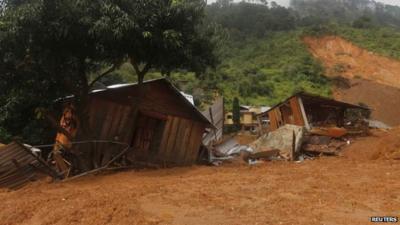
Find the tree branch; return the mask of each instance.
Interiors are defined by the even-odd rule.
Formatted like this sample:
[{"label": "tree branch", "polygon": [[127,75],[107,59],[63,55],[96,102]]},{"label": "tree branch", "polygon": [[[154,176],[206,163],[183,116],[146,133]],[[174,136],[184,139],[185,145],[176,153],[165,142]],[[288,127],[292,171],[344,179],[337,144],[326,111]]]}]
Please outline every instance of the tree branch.
[{"label": "tree branch", "polygon": [[114,64],[113,66],[108,69],[108,70],[101,74],[96,78],[89,84],[89,89],[91,89],[96,82],[100,80],[107,75],[114,71],[115,71],[116,67],[117,69],[117,64]]},{"label": "tree branch", "polygon": [[134,68],[135,71],[138,77],[138,83],[141,84],[143,83],[144,78],[145,74],[149,71],[151,67],[151,63],[149,62],[146,64],[142,70],[140,70],[139,66],[133,57],[130,57],[130,62]]},{"label": "tree branch", "polygon": [[151,63],[149,62],[148,62],[143,69],[141,73],[144,75],[149,71],[151,67]]},{"label": "tree branch", "polygon": [[133,57],[130,57],[130,62],[132,66],[133,66],[135,71],[138,76],[139,76],[139,75],[141,72],[138,65]]}]

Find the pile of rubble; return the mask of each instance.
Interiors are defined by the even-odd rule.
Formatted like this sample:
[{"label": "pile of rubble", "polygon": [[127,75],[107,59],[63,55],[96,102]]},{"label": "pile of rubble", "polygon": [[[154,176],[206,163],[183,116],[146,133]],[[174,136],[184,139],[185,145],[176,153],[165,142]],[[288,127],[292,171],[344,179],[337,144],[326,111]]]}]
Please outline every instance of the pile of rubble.
[{"label": "pile of rubble", "polygon": [[13,142],[6,146],[0,147],[0,187],[2,188],[17,189],[22,187],[26,184],[30,182],[38,179],[44,176],[50,176],[57,179],[57,172],[53,169],[42,159],[40,154],[40,150],[32,147],[28,145],[21,144],[17,142]]},{"label": "pile of rubble", "polygon": [[211,156],[210,161],[219,163],[212,163],[219,165],[221,161],[227,160],[231,160],[240,156],[249,164],[253,164],[258,161],[286,160],[289,161],[301,161],[305,159],[310,159],[322,156],[340,156],[343,149],[352,143],[353,138],[353,134],[349,133],[347,129],[343,128],[333,127],[315,128],[308,130],[301,126],[291,125],[287,124],[274,131],[268,133],[262,136],[252,143],[248,145],[240,145],[233,137],[214,147]]}]

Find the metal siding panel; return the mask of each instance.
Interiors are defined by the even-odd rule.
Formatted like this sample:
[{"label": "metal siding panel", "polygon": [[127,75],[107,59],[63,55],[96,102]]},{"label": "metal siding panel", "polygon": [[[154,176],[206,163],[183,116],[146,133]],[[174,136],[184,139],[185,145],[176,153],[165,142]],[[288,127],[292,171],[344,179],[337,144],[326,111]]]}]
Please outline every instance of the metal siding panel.
[{"label": "metal siding panel", "polygon": [[21,144],[14,142],[2,148],[0,152],[0,187],[15,189],[21,187],[34,178],[37,177],[37,173],[42,171],[38,171],[35,167],[39,168],[43,168],[43,171],[48,170],[48,166],[44,164],[44,162],[23,146]]},{"label": "metal siding panel", "polygon": [[209,146],[211,142],[215,142],[221,140],[223,135],[223,130],[225,117],[224,112],[224,102],[223,98],[218,98],[215,102],[211,107],[203,112],[201,113],[210,121],[211,121],[216,128],[216,130],[214,130],[210,129],[210,132],[205,134],[202,141],[205,146]]}]

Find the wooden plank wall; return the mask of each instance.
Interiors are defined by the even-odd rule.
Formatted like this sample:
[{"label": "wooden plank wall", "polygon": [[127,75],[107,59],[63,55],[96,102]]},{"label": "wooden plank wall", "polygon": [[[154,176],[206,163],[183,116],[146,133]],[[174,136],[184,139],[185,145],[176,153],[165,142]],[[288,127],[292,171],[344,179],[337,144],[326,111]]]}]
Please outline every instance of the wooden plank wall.
[{"label": "wooden plank wall", "polygon": [[[140,102],[139,111],[153,112],[165,115],[167,118],[163,134],[160,140],[154,140],[160,142],[159,153],[148,160],[152,162],[163,163],[174,165],[188,165],[193,164],[196,160],[206,125],[206,123],[193,113],[193,109],[189,106],[179,97],[163,84],[155,83],[152,87],[151,91],[147,91]],[[91,98],[89,108],[89,123],[92,133],[91,137],[93,140],[116,141],[131,144],[132,139],[135,131],[134,124],[134,108],[132,104],[132,97],[136,95],[135,91],[122,89],[115,90],[113,95],[100,94],[95,97]],[[107,143],[108,144],[93,144],[79,145],[76,149],[80,152],[91,152],[84,156],[93,160],[93,167],[99,167],[107,162],[121,150],[121,146]],[[81,140],[78,133],[76,140]],[[134,151],[129,153],[134,155]]]},{"label": "wooden plank wall", "polygon": [[[131,107],[125,105],[115,104],[115,103],[95,98],[91,100],[90,105],[89,118],[90,118],[89,122],[92,133],[92,137],[94,140],[109,141],[116,141],[125,143],[129,143],[133,134],[132,123],[133,125],[133,111]],[[83,152],[85,148],[92,147],[93,151],[93,163],[95,167],[104,166],[111,158],[122,150],[122,146],[109,143],[97,143],[90,146],[86,145],[82,145],[79,147]]]},{"label": "wooden plank wall", "polygon": [[292,109],[290,105],[285,103],[280,107],[279,108],[282,116],[283,122],[283,124],[293,124],[294,121]]},{"label": "wooden plank wall", "polygon": [[163,82],[155,82],[157,83],[144,84],[143,89],[140,93],[137,88],[126,89],[122,88],[114,90],[112,94],[106,92],[97,94],[98,98],[107,99],[111,102],[128,105],[132,104],[133,99],[140,99],[140,108],[147,111],[160,112],[167,115],[171,115],[193,120],[200,121],[201,123],[199,116],[195,114],[190,104],[185,103],[186,99],[178,93],[176,93]]},{"label": "wooden plank wall", "polygon": [[290,104],[290,106],[292,110],[294,121],[294,125],[303,126],[305,126],[304,118],[303,118],[301,109],[298,97],[295,96],[289,100]]},{"label": "wooden plank wall", "polygon": [[168,116],[168,119],[165,128],[158,155],[156,161],[166,164],[177,165],[191,165],[196,161],[201,142],[205,127],[202,123],[178,117]]},{"label": "wooden plank wall", "polygon": [[[301,126],[305,126],[305,121],[302,115],[301,109],[298,97],[294,96],[288,100],[290,107],[292,115],[284,115],[286,119],[283,118],[281,110],[281,106],[277,107],[273,109],[269,112],[268,113],[270,121],[270,131],[273,131],[277,129],[281,126],[285,124],[291,124]],[[293,121],[290,121],[288,118],[291,116],[293,117]]]},{"label": "wooden plank wall", "polygon": [[274,130],[278,129],[283,122],[281,112],[279,107],[276,108],[268,112],[269,117],[270,121],[270,131],[274,131]]}]

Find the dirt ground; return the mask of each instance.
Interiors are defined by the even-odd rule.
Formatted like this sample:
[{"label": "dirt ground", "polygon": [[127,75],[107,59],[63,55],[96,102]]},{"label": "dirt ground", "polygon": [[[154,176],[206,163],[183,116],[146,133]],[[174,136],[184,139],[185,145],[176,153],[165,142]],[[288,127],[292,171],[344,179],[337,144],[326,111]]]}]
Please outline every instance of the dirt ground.
[{"label": "dirt ground", "polygon": [[400,151],[400,129],[390,132],[374,132],[372,137],[358,139],[345,150],[342,157],[321,158],[302,162],[269,162],[255,166],[249,166],[241,164],[225,164],[220,167],[197,166],[193,167],[156,170],[126,171],[86,177],[66,182],[54,183],[44,180],[33,183],[17,191],[11,192],[0,189],[0,224],[61,224],[186,224],[194,225],[201,224],[274,224],[302,224],[306,225],[321,224],[329,225],[338,224],[368,224],[371,216],[400,216],[400,161],[392,160],[392,153],[386,156],[385,152],[392,152]]},{"label": "dirt ground", "polygon": [[400,107],[392,107],[399,104],[400,94],[400,61],[390,58],[378,55],[361,48],[342,38],[337,36],[327,36],[318,38],[311,37],[307,37],[303,40],[308,47],[313,56],[322,61],[327,70],[327,75],[333,77],[341,76],[347,79],[348,87],[334,87],[333,90],[335,99],[355,104],[363,103],[367,105],[372,109],[372,119],[381,121],[391,126],[396,126],[400,125]]},{"label": "dirt ground", "polygon": [[343,151],[344,156],[350,159],[369,160],[379,160],[383,159],[396,160],[400,160],[400,127],[396,127],[389,131],[383,130],[378,130],[372,131],[370,136],[356,139],[354,143],[346,148],[344,152]]}]

